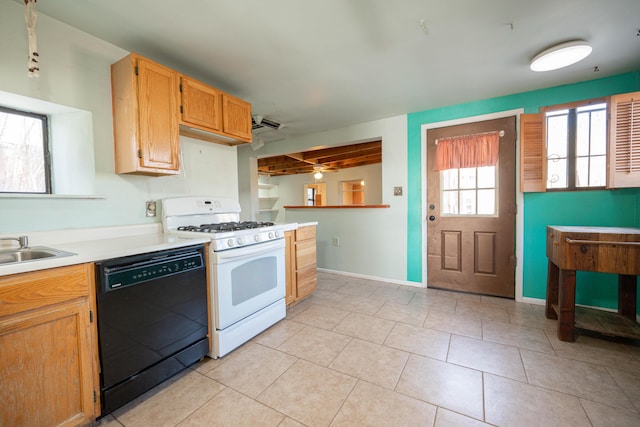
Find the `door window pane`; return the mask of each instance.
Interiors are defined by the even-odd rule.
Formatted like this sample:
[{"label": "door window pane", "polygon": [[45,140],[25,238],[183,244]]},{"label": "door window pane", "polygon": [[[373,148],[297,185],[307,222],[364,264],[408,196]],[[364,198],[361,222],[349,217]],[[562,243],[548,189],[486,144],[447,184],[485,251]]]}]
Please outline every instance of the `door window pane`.
[{"label": "door window pane", "polygon": [[452,191],[443,191],[441,195],[441,201],[442,205],[441,210],[441,214],[446,215],[454,215],[458,214],[458,190]]},{"label": "door window pane", "polygon": [[440,212],[442,216],[453,215],[489,215],[493,216],[497,214],[496,198],[497,166],[488,166],[488,167],[453,169],[441,171],[440,175],[441,183],[441,207]]},{"label": "door window pane", "polygon": [[478,188],[495,188],[496,176],[495,166],[487,166],[485,167],[481,167],[477,168]]},{"label": "door window pane", "polygon": [[450,169],[449,170],[445,170],[441,172],[441,185],[444,190],[457,189],[458,187],[458,169]]},{"label": "door window pane", "polygon": [[476,214],[476,190],[461,190],[460,193],[460,214],[465,215],[472,215]]},{"label": "door window pane", "polygon": [[459,169],[460,179],[460,188],[464,188],[467,189],[476,187],[476,168],[463,168]]},{"label": "door window pane", "polygon": [[495,215],[495,189],[485,189],[483,190],[478,190],[478,215]]}]

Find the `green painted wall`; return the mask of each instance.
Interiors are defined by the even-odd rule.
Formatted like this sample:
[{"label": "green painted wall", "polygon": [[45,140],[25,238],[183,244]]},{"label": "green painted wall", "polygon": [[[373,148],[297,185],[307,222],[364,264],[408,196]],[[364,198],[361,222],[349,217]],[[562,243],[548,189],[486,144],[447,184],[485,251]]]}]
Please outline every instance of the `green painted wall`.
[{"label": "green painted wall", "polygon": [[[522,108],[528,113],[536,113],[540,107],[640,90],[640,71],[595,80],[467,103],[414,113],[408,115],[408,227],[407,250],[407,280],[422,282],[422,229],[421,206],[422,182],[421,159],[423,155],[421,144],[421,125]],[[546,280],[545,229],[546,225],[640,226],[640,189],[624,189],[626,190],[541,193],[526,193],[524,197],[524,226],[523,297],[545,298]],[[581,304],[611,308],[617,307],[617,287],[608,285],[616,280],[613,275],[578,273],[579,283],[577,301]]]}]

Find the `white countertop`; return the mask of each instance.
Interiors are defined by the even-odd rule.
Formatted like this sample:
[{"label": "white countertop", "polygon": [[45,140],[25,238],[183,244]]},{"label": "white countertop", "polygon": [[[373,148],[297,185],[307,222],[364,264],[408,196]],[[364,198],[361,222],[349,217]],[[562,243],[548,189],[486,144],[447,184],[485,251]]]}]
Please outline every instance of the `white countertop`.
[{"label": "white countertop", "polygon": [[284,226],[284,231],[292,231],[297,229],[298,228],[306,226],[315,226],[319,223],[316,221],[312,222],[298,223],[292,223],[280,224]]},{"label": "white countertop", "polygon": [[31,247],[38,246],[44,246],[73,253],[77,255],[0,265],[0,276],[33,271],[89,262],[94,262],[114,258],[182,247],[210,242],[209,237],[185,238],[164,234],[160,224],[147,226],[129,226],[33,233],[25,233],[29,238]]},{"label": "white countertop", "polygon": [[[160,223],[153,224],[61,230],[38,232],[30,232],[3,234],[0,237],[17,237],[21,235],[28,235],[30,247],[43,246],[74,253],[76,255],[42,259],[17,263],[0,265],[0,276],[65,266],[89,262],[93,262],[126,256],[177,248],[210,242],[210,238],[206,237],[187,238],[164,234]],[[291,231],[303,226],[318,225],[317,221],[304,223],[291,223],[283,224],[285,231]],[[15,242],[2,242],[1,250],[15,247]]]}]

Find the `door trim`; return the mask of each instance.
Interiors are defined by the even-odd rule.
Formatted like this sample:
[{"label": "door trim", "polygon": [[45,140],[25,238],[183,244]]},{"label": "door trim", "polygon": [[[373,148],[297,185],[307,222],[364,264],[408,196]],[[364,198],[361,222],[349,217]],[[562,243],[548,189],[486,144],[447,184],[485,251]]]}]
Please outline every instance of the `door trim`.
[{"label": "door trim", "polygon": [[[520,139],[519,135],[520,123],[520,114],[524,114],[524,108],[510,110],[463,118],[425,124],[421,125],[421,174],[422,190],[421,201],[422,247],[422,286],[428,288],[427,264],[426,260],[428,239],[427,241],[427,186],[425,185],[427,181],[427,172],[426,167],[427,157],[426,136],[427,130],[437,128],[470,123],[514,116],[516,117],[516,177],[515,175],[516,184],[520,181]],[[516,185],[516,202],[518,209],[515,220],[516,224],[515,236],[516,236],[515,250],[517,261],[515,276],[515,300],[519,302],[523,301],[523,257],[524,201],[523,194],[520,190],[518,185]]]}]

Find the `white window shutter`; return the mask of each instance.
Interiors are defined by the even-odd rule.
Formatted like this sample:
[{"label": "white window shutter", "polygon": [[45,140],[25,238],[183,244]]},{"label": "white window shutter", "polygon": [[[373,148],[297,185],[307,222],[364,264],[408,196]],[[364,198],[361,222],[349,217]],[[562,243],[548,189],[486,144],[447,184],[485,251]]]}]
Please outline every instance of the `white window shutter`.
[{"label": "white window shutter", "polygon": [[624,94],[610,96],[610,117],[608,153],[608,188],[617,188],[640,187],[640,91]]}]

